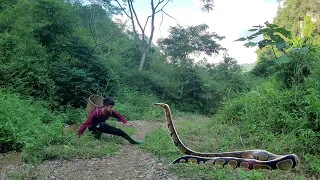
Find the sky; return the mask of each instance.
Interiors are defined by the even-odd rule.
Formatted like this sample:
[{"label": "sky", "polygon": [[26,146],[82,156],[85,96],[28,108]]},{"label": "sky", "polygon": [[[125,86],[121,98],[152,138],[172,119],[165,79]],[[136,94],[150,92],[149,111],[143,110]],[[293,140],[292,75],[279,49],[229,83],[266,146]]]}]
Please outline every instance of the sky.
[{"label": "sky", "polygon": [[[178,23],[183,26],[197,25],[206,23],[209,27],[209,31],[214,32],[221,36],[227,37],[219,43],[228,50],[227,54],[237,60],[239,64],[252,63],[256,61],[257,56],[255,53],[256,48],[247,48],[243,46],[244,42],[235,42],[233,41],[239,38],[248,35],[248,29],[250,29],[254,26],[259,24],[263,25],[265,21],[273,22],[273,19],[276,15],[278,4],[275,0],[215,0],[215,7],[210,13],[202,12],[201,9],[202,5],[200,0],[173,0],[173,2],[169,2],[167,6],[164,9],[165,12],[176,19],[176,20],[164,15],[162,21],[162,14],[157,14],[155,21],[155,29],[153,42],[155,43],[160,37],[164,38],[169,35],[168,30],[170,26],[176,26]],[[134,4],[136,11],[141,23],[144,25],[147,18],[151,13],[150,4],[150,0],[136,0]],[[207,57],[206,57],[210,63],[216,63],[221,60],[221,56]],[[147,35],[150,35],[150,22],[147,26]],[[127,26],[131,25],[129,20]],[[158,0],[154,0],[154,2],[158,2]]]}]

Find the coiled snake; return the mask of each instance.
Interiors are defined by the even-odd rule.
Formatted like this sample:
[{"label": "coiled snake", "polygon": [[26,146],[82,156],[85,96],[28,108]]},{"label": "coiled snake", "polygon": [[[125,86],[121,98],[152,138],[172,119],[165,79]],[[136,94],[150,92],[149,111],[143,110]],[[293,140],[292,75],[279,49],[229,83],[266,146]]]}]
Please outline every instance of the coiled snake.
[{"label": "coiled snake", "polygon": [[155,106],[159,107],[165,111],[166,119],[169,132],[174,144],[182,153],[187,155],[179,158],[173,161],[172,164],[179,163],[186,163],[191,162],[201,164],[216,165],[220,165],[223,167],[228,165],[234,168],[242,168],[251,170],[254,169],[272,169],[289,170],[297,166],[299,161],[298,156],[294,154],[284,155],[278,155],[262,150],[250,150],[229,152],[219,153],[203,153],[194,151],[186,147],[181,141],[175,129],[172,119],[170,108],[167,104],[163,103],[154,103]]}]

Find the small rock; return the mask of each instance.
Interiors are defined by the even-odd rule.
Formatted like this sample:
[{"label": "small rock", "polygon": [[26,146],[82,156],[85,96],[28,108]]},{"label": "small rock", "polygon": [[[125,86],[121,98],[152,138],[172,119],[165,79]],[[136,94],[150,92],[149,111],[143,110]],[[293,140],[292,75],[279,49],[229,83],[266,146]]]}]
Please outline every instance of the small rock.
[{"label": "small rock", "polygon": [[107,171],[107,174],[112,174],[114,172],[112,171]]},{"label": "small rock", "polygon": [[57,178],[54,176],[49,177],[53,180]]}]

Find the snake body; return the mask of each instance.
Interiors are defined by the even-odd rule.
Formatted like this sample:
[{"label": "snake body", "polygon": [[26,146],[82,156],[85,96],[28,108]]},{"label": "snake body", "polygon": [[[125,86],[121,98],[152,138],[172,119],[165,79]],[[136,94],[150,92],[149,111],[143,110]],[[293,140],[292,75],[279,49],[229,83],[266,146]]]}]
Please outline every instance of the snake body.
[{"label": "snake body", "polygon": [[206,164],[219,165],[223,167],[228,165],[234,168],[243,168],[251,170],[254,169],[272,169],[289,170],[296,167],[298,164],[299,160],[298,156],[294,154],[284,155],[277,155],[264,150],[249,150],[229,152],[217,153],[207,153],[197,152],[190,149],[185,146],[180,139],[175,129],[172,119],[171,111],[169,105],[162,103],[154,103],[155,106],[159,107],[165,111],[166,120],[168,129],[174,145],[178,148],[181,153],[186,154],[186,156],[183,156],[173,161],[172,164],[179,163],[189,163]]}]

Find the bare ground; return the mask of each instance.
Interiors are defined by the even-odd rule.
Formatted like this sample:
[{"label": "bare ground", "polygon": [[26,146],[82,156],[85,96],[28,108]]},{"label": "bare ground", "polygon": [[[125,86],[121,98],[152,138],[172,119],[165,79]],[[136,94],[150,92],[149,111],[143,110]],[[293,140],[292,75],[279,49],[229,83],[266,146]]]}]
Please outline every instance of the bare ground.
[{"label": "bare ground", "polygon": [[[8,175],[13,173],[16,174],[28,174],[27,177],[34,177],[32,179],[49,179],[78,180],[82,179],[85,180],[89,179],[106,180],[130,180],[134,179],[145,180],[177,180],[178,178],[168,172],[168,165],[157,161],[156,157],[149,153],[143,152],[137,145],[133,145],[126,141],[125,141],[117,155],[111,157],[97,158],[63,160],[45,161],[36,167],[22,163],[3,166],[0,172],[0,179],[9,179]],[[135,139],[144,139],[145,135],[153,129],[164,125],[164,123],[159,123],[147,121],[135,121],[131,122],[136,130],[136,134],[132,135]]]}]

